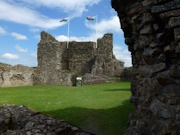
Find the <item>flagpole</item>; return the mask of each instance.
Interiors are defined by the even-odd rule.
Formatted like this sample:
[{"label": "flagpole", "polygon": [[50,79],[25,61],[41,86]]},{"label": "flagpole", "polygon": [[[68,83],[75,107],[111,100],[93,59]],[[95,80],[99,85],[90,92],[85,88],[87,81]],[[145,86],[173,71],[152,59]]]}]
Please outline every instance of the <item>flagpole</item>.
[{"label": "flagpole", "polygon": [[95,20],[96,21],[95,28],[95,34],[96,32],[95,37],[96,49],[97,47],[97,24],[98,16],[96,15],[97,16],[89,17],[91,16],[87,17],[87,20]]},{"label": "flagpole", "polygon": [[95,20],[96,18],[96,27],[95,25],[96,29],[96,49],[97,47],[97,18],[98,20],[97,16],[97,14]]},{"label": "flagpole", "polygon": [[68,37],[67,46],[67,50],[69,46],[69,37],[70,25],[70,18],[69,16],[68,23],[68,33],[67,31]]}]

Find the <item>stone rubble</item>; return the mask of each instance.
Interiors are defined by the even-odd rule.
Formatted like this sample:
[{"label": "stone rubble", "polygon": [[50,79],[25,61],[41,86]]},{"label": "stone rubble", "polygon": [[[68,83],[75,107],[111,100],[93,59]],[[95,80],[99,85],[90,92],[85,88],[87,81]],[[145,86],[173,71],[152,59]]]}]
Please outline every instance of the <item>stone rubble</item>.
[{"label": "stone rubble", "polygon": [[58,120],[51,117],[46,116],[37,112],[31,110],[24,106],[18,105],[5,105],[0,107],[0,135],[96,135],[85,131],[79,128],[66,123],[62,120]]}]

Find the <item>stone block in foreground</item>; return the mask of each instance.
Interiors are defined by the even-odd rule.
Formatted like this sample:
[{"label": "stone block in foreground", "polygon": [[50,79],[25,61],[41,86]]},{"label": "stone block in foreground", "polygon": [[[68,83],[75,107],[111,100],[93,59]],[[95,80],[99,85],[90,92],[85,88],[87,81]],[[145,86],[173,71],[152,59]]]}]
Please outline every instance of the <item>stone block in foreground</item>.
[{"label": "stone block in foreground", "polygon": [[24,106],[14,105],[8,105],[4,106],[1,106],[0,109],[0,135],[96,135],[85,131],[77,127],[75,127],[67,123],[62,120],[58,120],[51,117],[46,116],[37,112],[31,110]]}]

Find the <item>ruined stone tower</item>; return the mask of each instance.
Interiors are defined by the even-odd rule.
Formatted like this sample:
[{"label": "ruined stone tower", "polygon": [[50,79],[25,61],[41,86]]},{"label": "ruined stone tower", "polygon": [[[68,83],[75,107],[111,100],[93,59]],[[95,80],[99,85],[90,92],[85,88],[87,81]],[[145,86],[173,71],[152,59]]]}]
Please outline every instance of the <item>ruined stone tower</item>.
[{"label": "ruined stone tower", "polygon": [[38,66],[36,71],[35,84],[40,85],[73,85],[75,76],[80,75],[84,76],[87,72],[88,73],[94,76],[98,75],[102,76],[117,76],[119,77],[124,67],[124,63],[117,60],[114,56],[112,50],[113,47],[112,42],[112,34],[105,34],[103,38],[97,40],[97,49],[96,47],[96,43],[94,42],[77,42],[73,41],[68,43],[68,50],[67,47],[67,42],[60,42],[58,41],[53,37],[49,34],[45,32],[41,32],[41,40],[38,45]]},{"label": "ruined stone tower", "polygon": [[135,107],[135,109],[129,117],[129,122],[128,127],[125,134],[128,135],[179,135],[180,133],[180,1],[178,0],[112,0],[112,6],[117,12],[120,19],[121,27],[123,29],[125,37],[125,41],[129,48],[129,52],[130,50],[132,55],[132,60],[134,71],[132,74],[132,82],[131,89],[132,93],[131,100]]}]

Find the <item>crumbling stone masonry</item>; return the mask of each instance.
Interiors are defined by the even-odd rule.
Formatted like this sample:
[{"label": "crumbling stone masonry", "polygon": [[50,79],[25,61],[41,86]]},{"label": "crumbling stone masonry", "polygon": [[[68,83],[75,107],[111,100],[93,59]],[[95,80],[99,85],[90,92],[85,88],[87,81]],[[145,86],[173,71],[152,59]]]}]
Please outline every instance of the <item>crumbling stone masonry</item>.
[{"label": "crumbling stone masonry", "polygon": [[94,135],[94,134],[84,131],[81,129],[77,127],[75,127],[67,123],[62,120],[55,119],[51,117],[46,116],[37,112],[31,110],[24,106],[14,105],[5,105],[0,107],[0,135]]},{"label": "crumbling stone masonry", "polygon": [[[41,40],[38,45],[38,65],[37,69],[35,73],[35,85],[75,85],[75,77],[78,75],[86,76],[83,84],[92,84],[102,82],[106,82],[110,80],[106,77],[102,76],[113,76],[120,77],[121,72],[124,68],[124,63],[116,59],[113,54],[112,49],[113,48],[112,41],[112,34],[105,34],[102,38],[97,40],[97,49],[95,42],[69,42],[67,50],[67,42],[59,42],[53,37],[49,34],[43,31],[41,34]],[[85,79],[91,78],[91,82]],[[93,77],[91,77],[94,76],[94,80]]]},{"label": "crumbling stone masonry", "polygon": [[123,29],[125,38],[125,43],[127,44],[132,55],[132,61],[134,70],[132,76],[132,85],[131,89],[132,93],[131,100],[135,107],[135,109],[129,117],[129,122],[128,127],[125,134],[128,135],[179,135],[180,133],[180,0],[112,0],[112,6],[117,12],[120,19],[121,27]]},{"label": "crumbling stone masonry", "polygon": [[124,63],[116,59],[113,54],[112,49],[112,34],[105,34],[103,38],[98,39],[98,49],[95,42],[69,42],[69,47],[67,50],[67,42],[59,42],[52,36],[45,32],[41,32],[41,40],[38,45],[38,67],[33,68],[21,65],[12,66],[4,63],[0,63],[0,87],[26,86],[39,85],[57,85],[70,86],[75,85],[76,81],[75,80],[76,76],[79,75],[84,76],[83,84],[96,84],[109,82],[114,80],[110,79],[110,77],[118,77],[120,80],[120,75],[124,68]]},{"label": "crumbling stone masonry", "polygon": [[34,72],[34,68],[29,67],[21,65],[12,66],[7,64],[1,63],[0,64],[0,87],[4,87],[21,86],[30,86],[34,85],[33,76]]}]

